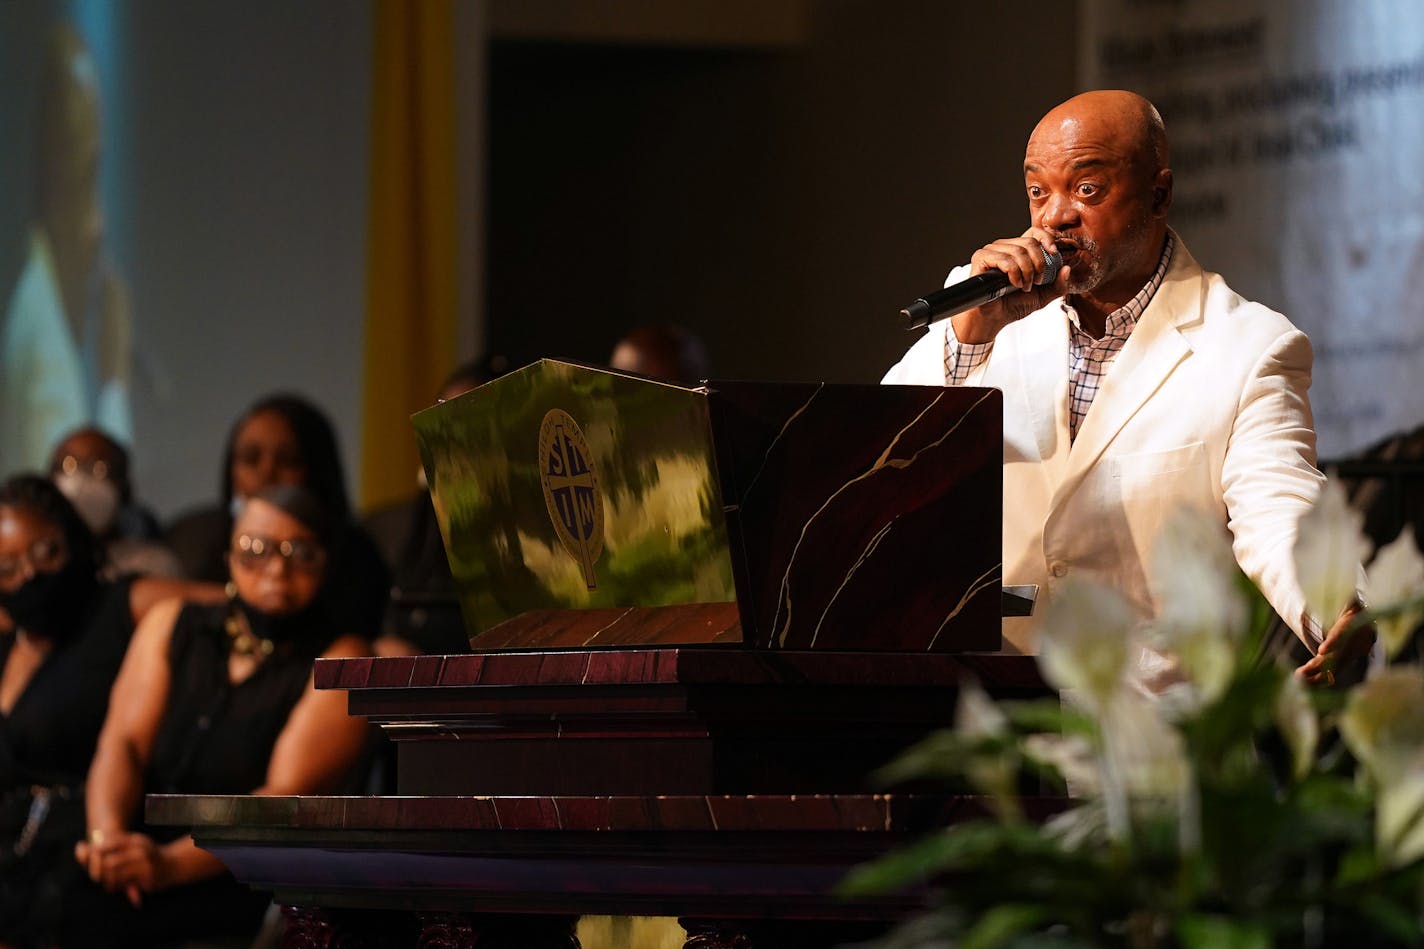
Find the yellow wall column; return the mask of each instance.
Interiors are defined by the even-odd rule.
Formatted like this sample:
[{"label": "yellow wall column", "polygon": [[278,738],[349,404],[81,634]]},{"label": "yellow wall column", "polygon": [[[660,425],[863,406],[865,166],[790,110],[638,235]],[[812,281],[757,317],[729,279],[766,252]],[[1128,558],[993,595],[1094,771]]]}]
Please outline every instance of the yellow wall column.
[{"label": "yellow wall column", "polygon": [[455,15],[453,0],[375,0],[374,38],[362,445],[361,500],[367,508],[408,496],[413,489],[418,457],[408,415],[431,404],[436,390],[455,362],[457,300],[458,185],[456,168]]}]

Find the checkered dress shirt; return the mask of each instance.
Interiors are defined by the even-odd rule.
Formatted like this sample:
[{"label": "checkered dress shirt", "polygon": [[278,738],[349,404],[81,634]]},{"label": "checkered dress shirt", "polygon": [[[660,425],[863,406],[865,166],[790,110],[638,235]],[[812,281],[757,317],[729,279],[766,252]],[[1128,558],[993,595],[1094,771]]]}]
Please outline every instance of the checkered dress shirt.
[{"label": "checkered dress shirt", "polygon": [[[1168,233],[1156,270],[1141,290],[1121,308],[1108,315],[1104,335],[1096,340],[1082,329],[1078,313],[1064,297],[1060,304],[1070,323],[1069,369],[1070,434],[1074,439],[1110,367],[1161,284],[1170,262],[1175,243],[1174,237]],[[987,359],[994,343],[960,343],[955,335],[951,323],[947,329],[944,360],[947,385],[962,385],[973,371]]]}]

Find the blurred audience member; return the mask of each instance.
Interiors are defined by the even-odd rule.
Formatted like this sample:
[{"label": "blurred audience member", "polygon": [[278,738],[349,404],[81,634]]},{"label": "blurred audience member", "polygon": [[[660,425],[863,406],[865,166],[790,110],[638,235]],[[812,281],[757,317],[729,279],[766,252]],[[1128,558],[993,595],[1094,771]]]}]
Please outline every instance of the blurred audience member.
[{"label": "blurred audience member", "polygon": [[1405,526],[1412,526],[1416,537],[1424,540],[1424,425],[1411,430],[1398,432],[1353,455],[1335,460],[1338,479],[1345,485],[1352,506],[1365,515],[1365,533],[1377,548],[1394,540]]},{"label": "blurred audience member", "polygon": [[[1327,467],[1333,469],[1333,478],[1344,485],[1352,506],[1364,516],[1364,531],[1376,549],[1396,540],[1404,528],[1411,527],[1417,544],[1424,540],[1424,425],[1395,433],[1354,455],[1337,459]],[[1415,661],[1421,655],[1421,642],[1424,638],[1424,624],[1420,624],[1396,662]]]},{"label": "blurred audience member", "polygon": [[710,369],[705,347],[699,338],[679,326],[665,324],[644,326],[634,330],[617,343],[610,358],[612,368],[690,386],[698,385],[710,375]]},{"label": "blurred audience member", "polygon": [[[424,469],[417,471],[418,491],[409,499],[372,512],[363,523],[383,554],[392,572],[391,594],[376,651],[382,655],[444,654],[468,651],[468,639],[446,553],[425,480]],[[448,401],[496,378],[507,370],[507,363],[501,356],[467,362],[454,370],[442,386],[436,402]]]},{"label": "blurred audience member", "polygon": [[99,574],[99,546],[79,514],[54,484],[38,475],[16,476],[0,485],[0,603],[13,619],[17,630],[0,639],[0,857],[0,943],[14,947],[52,946],[67,883],[78,879],[72,849],[84,835],[83,786],[116,675],[141,605],[151,599],[161,581],[105,580]]},{"label": "blurred audience member", "polygon": [[330,559],[330,543],[343,529],[312,494],[299,487],[280,485],[253,493],[236,518],[228,552],[233,590],[231,602],[210,607],[168,600],[141,621],[120,671],[87,784],[87,837],[72,853],[95,883],[72,890],[65,944],[91,946],[148,946],[211,939],[252,938],[260,924],[269,899],[240,885],[216,859],[175,828],[146,827],[141,820],[145,793],[294,795],[336,792],[359,757],[367,734],[364,721],[346,714],[344,693],[314,690],[311,665],[315,658],[369,655],[367,640],[344,633],[318,605]]},{"label": "blurred audience member", "polygon": [[273,485],[302,485],[331,511],[339,527],[332,546],[328,603],[341,629],[373,639],[378,634],[390,584],[389,573],[370,537],[354,523],[334,429],[322,412],[299,396],[281,393],[258,401],[242,415],[230,433],[223,461],[220,504],[183,514],[169,528],[165,538],[189,578],[221,582],[228,576],[225,556],[234,518],[247,498]]},{"label": "blurred audience member", "polygon": [[97,428],[85,427],[70,433],[55,448],[50,460],[50,477],[74,506],[101,544],[105,573],[110,579],[127,574],[178,577],[183,573],[173,553],[158,540],[158,525],[152,514],[135,501],[129,474],[129,456],[120,444]]}]

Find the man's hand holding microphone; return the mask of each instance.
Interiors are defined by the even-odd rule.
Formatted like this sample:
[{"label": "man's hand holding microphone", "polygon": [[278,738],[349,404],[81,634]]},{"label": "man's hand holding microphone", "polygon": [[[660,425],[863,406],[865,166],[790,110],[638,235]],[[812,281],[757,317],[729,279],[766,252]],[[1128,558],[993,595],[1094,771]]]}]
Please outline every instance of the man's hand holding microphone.
[{"label": "man's hand holding microphone", "polygon": [[998,240],[979,249],[971,256],[971,277],[919,299],[902,311],[909,329],[922,327],[938,319],[952,316],[955,335],[963,343],[991,342],[1005,326],[1026,316],[1066,291],[1069,267],[1063,263],[1055,238],[1042,229],[1032,226],[1019,237]]}]

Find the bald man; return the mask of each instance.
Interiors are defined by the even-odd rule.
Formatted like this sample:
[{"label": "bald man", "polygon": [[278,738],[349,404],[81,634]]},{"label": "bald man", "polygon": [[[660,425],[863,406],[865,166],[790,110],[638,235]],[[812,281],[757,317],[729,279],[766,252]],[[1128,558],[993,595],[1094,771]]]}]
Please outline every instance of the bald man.
[{"label": "bald man", "polygon": [[[1363,637],[1343,637],[1344,618],[1321,624],[1307,614],[1291,556],[1297,521],[1321,489],[1308,394],[1312,360],[1310,342],[1284,316],[1241,298],[1217,275],[1202,269],[1167,224],[1173,181],[1163,120],[1150,102],[1130,92],[1098,91],[1074,97],[1050,111],[1033,130],[1025,152],[1024,177],[1031,225],[1023,234],[984,245],[946,283],[993,270],[1002,271],[1019,291],[935,324],[885,377],[884,383],[993,386],[1004,392],[1004,583],[1038,584],[1043,599],[1065,578],[1080,573],[1120,590],[1144,619],[1154,614],[1146,572],[1154,538],[1167,516],[1187,505],[1216,513],[1231,530],[1236,560],[1314,655],[1300,670],[1311,681],[1334,676],[1328,669],[1367,646]],[[1173,661],[1148,650],[1141,659],[1140,678],[1151,689],[1174,679]],[[1005,649],[1035,652],[1029,621],[1005,620]],[[1061,254],[1062,266],[1047,286],[1036,286],[1045,269],[1044,249]]]}]

